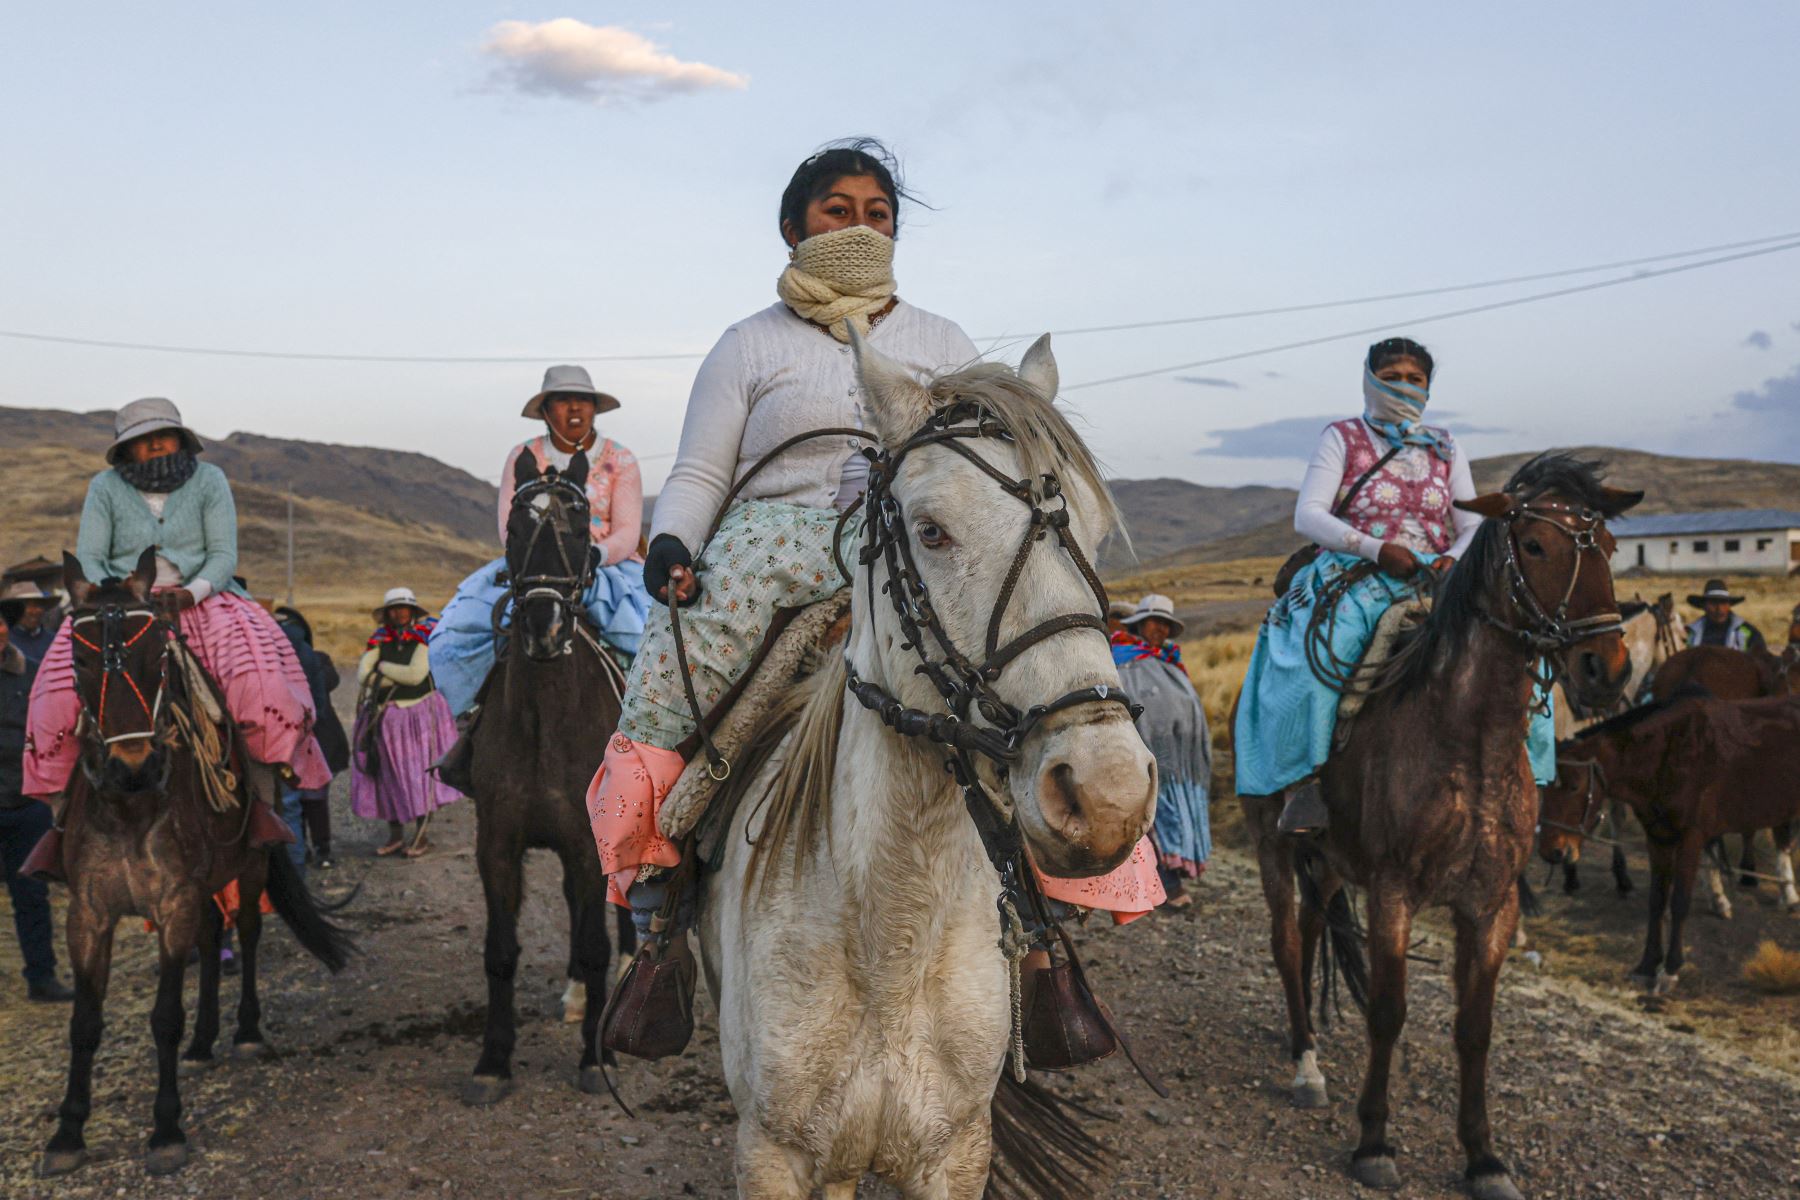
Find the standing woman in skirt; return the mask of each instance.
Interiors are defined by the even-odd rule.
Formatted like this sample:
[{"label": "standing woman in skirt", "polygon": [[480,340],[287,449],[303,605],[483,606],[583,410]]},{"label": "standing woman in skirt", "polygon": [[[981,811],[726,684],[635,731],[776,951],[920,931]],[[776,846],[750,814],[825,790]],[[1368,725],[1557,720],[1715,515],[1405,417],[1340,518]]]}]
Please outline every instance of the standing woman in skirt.
[{"label": "standing woman in skirt", "polygon": [[[431,675],[428,643],[434,623],[410,588],[391,588],[373,614],[379,623],[358,666],[359,701],[353,738],[352,773],[352,811],[362,819],[387,821],[390,838],[376,853],[380,856],[422,857],[431,848],[426,833],[431,812],[454,801],[459,794],[427,770],[456,740],[453,716]],[[406,840],[404,826],[410,820],[416,826],[410,843]]]}]

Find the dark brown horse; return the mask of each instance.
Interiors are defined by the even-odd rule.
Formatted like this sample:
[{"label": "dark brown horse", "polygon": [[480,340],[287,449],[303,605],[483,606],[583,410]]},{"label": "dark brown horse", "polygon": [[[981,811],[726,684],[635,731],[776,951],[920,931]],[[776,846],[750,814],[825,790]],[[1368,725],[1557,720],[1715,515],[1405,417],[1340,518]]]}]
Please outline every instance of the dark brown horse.
[{"label": "dark brown horse", "polygon": [[[1708,842],[1725,834],[1774,829],[1783,904],[1800,909],[1791,859],[1795,823],[1800,820],[1800,699],[1719,700],[1682,694],[1586,729],[1559,748],[1559,779],[1544,791],[1538,852],[1548,861],[1560,862],[1590,830],[1601,798],[1609,795],[1628,802],[1646,831],[1652,874],[1645,950],[1632,975],[1658,993],[1671,988],[1684,960],[1682,931],[1690,906],[1696,874]],[[1665,949],[1663,933],[1665,911],[1671,924]]]},{"label": "dark brown horse", "polygon": [[[526,849],[550,849],[560,860],[570,921],[569,979],[586,986],[577,1084],[588,1093],[604,1091],[605,1083],[596,1049],[596,1031],[605,995],[611,948],[606,928],[606,884],[586,813],[585,796],[620,714],[624,674],[588,624],[581,600],[594,571],[589,531],[586,455],[578,451],[566,472],[539,472],[532,455],[519,455],[507,532],[506,563],[511,592],[497,604],[494,618],[502,640],[500,657],[483,689],[480,714],[472,730],[472,789],[478,817],[477,861],[488,910],[484,957],[489,1002],[481,1055],[461,1095],[469,1105],[493,1104],[509,1093],[515,1036],[514,981],[520,953],[517,930]],[[634,932],[627,915],[619,921],[623,952],[633,949]]]},{"label": "dark brown horse", "polygon": [[[1779,657],[1762,650],[1747,652],[1720,646],[1700,646],[1682,650],[1662,665],[1651,680],[1650,696],[1669,697],[1698,690],[1718,699],[1750,699],[1787,695],[1800,686],[1800,674],[1790,673],[1789,658],[1794,649],[1790,642],[1788,655]],[[1757,886],[1754,836],[1745,836],[1741,852],[1739,885],[1754,890]],[[1715,912],[1728,920],[1733,910],[1716,871],[1709,874]],[[1718,843],[1718,854],[1724,855],[1723,841]],[[1578,855],[1579,847],[1571,848],[1571,856]]]},{"label": "dark brown horse", "polygon": [[[205,720],[177,658],[177,629],[149,599],[156,568],[154,550],[146,550],[131,578],[92,586],[73,557],[65,555],[75,675],[82,706],[80,765],[68,789],[61,860],[70,891],[66,939],[75,976],[76,997],[70,1024],[71,1067],[57,1127],[39,1162],[41,1176],[63,1175],[86,1162],[84,1127],[91,1110],[91,1078],[111,964],[114,929],[121,916],[138,915],[155,924],[160,978],[150,1020],[158,1061],[158,1085],[145,1169],[160,1176],[178,1170],[188,1159],[177,1080],[177,1051],[184,1021],[181,984],[190,952],[200,949],[201,989],[193,1041],[183,1061],[208,1063],[217,1034],[220,915],[212,896],[236,881],[242,989],[233,1052],[250,1057],[266,1056],[255,980],[264,893],[303,946],[335,972],[352,949],[346,935],[320,912],[282,848],[252,849],[249,836],[250,795],[240,782],[208,773],[194,751],[196,722]],[[244,760],[239,746],[234,771],[241,779]]]},{"label": "dark brown horse", "polygon": [[[1541,456],[1523,466],[1502,491],[1458,505],[1485,518],[1468,552],[1443,584],[1427,623],[1396,649],[1393,664],[1321,774],[1331,825],[1318,843],[1285,838],[1276,831],[1282,796],[1244,797],[1272,919],[1272,944],[1287,1000],[1297,1104],[1324,1104],[1308,982],[1329,907],[1347,908],[1337,894],[1346,880],[1367,888],[1369,1059],[1357,1110],[1362,1132],[1352,1160],[1352,1176],[1367,1186],[1395,1188],[1400,1180],[1388,1134],[1390,1062],[1406,1016],[1407,955],[1415,913],[1427,906],[1449,906],[1455,927],[1456,1042],[1461,1080],[1457,1123],[1470,1189],[1479,1200],[1510,1200],[1519,1196],[1493,1146],[1485,1094],[1496,981],[1519,917],[1516,881],[1530,853],[1538,796],[1526,750],[1526,731],[1546,659],[1556,661],[1584,704],[1602,709],[1612,703],[1629,673],[1609,566],[1613,540],[1603,524],[1642,497],[1601,485],[1595,466],[1564,456]],[[1297,857],[1316,861],[1298,918],[1294,895]],[[1333,922],[1335,949],[1349,956],[1344,927]]]}]

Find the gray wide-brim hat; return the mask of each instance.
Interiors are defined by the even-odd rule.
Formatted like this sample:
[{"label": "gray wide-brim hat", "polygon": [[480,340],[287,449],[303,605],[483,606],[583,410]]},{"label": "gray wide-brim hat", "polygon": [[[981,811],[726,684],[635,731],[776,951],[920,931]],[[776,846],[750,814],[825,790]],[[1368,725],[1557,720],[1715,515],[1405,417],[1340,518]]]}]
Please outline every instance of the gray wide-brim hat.
[{"label": "gray wide-brim hat", "polygon": [[372,615],[378,622],[384,619],[387,611],[394,607],[409,607],[422,616],[429,616],[429,611],[420,602],[412,589],[401,586],[392,588],[385,593],[381,604],[372,609]]},{"label": "gray wide-brim hat", "polygon": [[116,467],[122,460],[124,447],[136,438],[164,430],[179,431],[186,449],[199,454],[204,448],[197,436],[185,426],[176,405],[166,398],[155,397],[140,399],[126,404],[115,414],[115,438],[105,453],[106,462]]},{"label": "gray wide-brim hat", "polygon": [[1149,618],[1155,617],[1163,620],[1172,626],[1171,637],[1180,637],[1185,629],[1185,624],[1174,615],[1172,600],[1166,595],[1151,593],[1141,598],[1133,612],[1120,622],[1127,627],[1134,627]]},{"label": "gray wide-brim hat", "polygon": [[596,415],[621,408],[620,401],[609,394],[598,391],[593,385],[588,372],[578,365],[557,365],[546,370],[540,391],[525,403],[521,415],[529,419],[542,419],[544,401],[552,395],[565,394],[588,396],[595,401]]}]

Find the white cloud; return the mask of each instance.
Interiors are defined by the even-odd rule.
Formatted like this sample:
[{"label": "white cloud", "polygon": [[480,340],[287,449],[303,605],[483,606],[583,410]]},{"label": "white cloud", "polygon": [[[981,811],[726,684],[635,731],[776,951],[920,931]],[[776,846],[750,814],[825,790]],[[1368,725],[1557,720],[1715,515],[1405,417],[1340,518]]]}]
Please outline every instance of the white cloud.
[{"label": "white cloud", "polygon": [[497,82],[528,94],[557,96],[603,103],[636,100],[645,101],[713,89],[742,89],[748,86],[748,76],[703,63],[680,60],[643,35],[617,26],[596,26],[568,17],[536,23],[512,20],[498,22],[489,30],[481,50],[499,63],[493,77]]}]

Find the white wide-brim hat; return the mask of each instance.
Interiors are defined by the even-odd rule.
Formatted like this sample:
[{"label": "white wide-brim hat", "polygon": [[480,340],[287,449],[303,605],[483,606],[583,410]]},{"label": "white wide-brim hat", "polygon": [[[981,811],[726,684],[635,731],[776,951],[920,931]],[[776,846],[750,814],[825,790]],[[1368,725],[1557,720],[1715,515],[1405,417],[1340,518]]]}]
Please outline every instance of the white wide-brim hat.
[{"label": "white wide-brim hat", "polygon": [[385,594],[381,604],[372,610],[374,618],[378,621],[384,619],[387,610],[396,606],[407,606],[422,614],[428,611],[419,601],[413,590],[403,586],[389,589]]},{"label": "white wide-brim hat", "polygon": [[129,442],[148,434],[166,430],[178,430],[186,448],[197,454],[205,448],[196,435],[183,424],[179,411],[173,402],[165,398],[154,397],[136,400],[123,406],[115,415],[115,438],[105,453],[106,462],[116,466],[121,462],[124,448]]},{"label": "white wide-brim hat", "polygon": [[622,407],[618,399],[595,388],[587,371],[578,365],[559,365],[550,367],[546,370],[540,391],[525,403],[521,416],[531,419],[541,419],[544,401],[551,395],[564,394],[584,395],[595,399],[596,415]]},{"label": "white wide-brim hat", "polygon": [[1129,627],[1134,626],[1149,618],[1154,617],[1164,620],[1172,626],[1171,637],[1179,637],[1185,629],[1185,623],[1174,616],[1172,599],[1165,595],[1153,593],[1143,597],[1130,615],[1122,619],[1122,624]]}]

